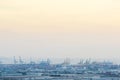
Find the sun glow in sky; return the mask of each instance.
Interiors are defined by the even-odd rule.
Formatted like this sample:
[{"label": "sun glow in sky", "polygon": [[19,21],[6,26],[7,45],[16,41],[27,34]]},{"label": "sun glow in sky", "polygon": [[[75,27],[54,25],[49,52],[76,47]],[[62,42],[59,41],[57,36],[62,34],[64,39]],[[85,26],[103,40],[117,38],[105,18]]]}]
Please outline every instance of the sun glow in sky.
[{"label": "sun glow in sky", "polygon": [[0,0],[0,55],[3,56],[39,56],[44,58],[49,57],[63,58],[68,57],[73,58],[78,57],[78,58],[82,57],[89,58],[97,58],[99,55],[99,58],[119,58],[120,54],[120,0]]}]

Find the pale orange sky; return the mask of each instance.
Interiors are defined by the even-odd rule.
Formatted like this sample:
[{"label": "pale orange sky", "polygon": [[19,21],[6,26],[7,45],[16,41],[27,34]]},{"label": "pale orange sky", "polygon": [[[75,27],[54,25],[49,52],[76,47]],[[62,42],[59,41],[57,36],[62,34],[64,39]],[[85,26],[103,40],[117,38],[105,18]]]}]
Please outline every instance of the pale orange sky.
[{"label": "pale orange sky", "polygon": [[[0,53],[4,56],[9,55],[7,56],[14,55],[20,55],[25,56],[25,53],[31,53],[33,56],[35,52],[38,55],[45,57],[48,55],[47,57],[53,55],[53,57],[76,57],[80,56],[87,57],[97,57],[98,53],[100,57],[105,57],[120,56],[120,48],[119,50],[120,44],[120,12],[120,0],[0,0],[0,28],[1,44],[2,49]],[[62,55],[60,56],[57,55],[61,53]],[[40,54],[40,53],[44,53],[45,55]],[[40,51],[39,48],[43,48]],[[72,53],[76,53],[75,55]],[[105,54],[106,56],[103,55]]]},{"label": "pale orange sky", "polygon": [[[84,26],[91,29],[95,29],[99,26],[100,26],[106,30],[106,26],[115,27],[116,30],[119,29],[120,23],[119,24],[120,18],[120,1],[118,0],[4,0],[0,0],[0,17],[1,25],[0,23],[1,28],[8,28],[13,29],[21,31],[19,32],[24,31],[21,29],[24,29],[28,31],[43,31],[47,28],[50,30],[57,30],[52,28],[57,27],[63,27],[64,29],[68,29],[66,31],[78,30],[79,29],[84,29]],[[51,29],[48,28],[51,27]]]}]

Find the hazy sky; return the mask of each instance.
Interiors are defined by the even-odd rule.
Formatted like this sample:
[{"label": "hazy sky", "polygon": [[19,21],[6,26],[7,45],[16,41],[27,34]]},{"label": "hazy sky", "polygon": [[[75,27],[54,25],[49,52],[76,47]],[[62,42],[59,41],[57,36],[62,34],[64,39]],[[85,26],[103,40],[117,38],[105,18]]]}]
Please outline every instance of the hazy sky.
[{"label": "hazy sky", "polygon": [[79,57],[77,58],[120,58],[120,0],[0,0],[0,56],[27,56],[25,57],[32,56],[40,57],[44,58],[48,57],[53,58],[64,58],[68,57],[73,58]]}]

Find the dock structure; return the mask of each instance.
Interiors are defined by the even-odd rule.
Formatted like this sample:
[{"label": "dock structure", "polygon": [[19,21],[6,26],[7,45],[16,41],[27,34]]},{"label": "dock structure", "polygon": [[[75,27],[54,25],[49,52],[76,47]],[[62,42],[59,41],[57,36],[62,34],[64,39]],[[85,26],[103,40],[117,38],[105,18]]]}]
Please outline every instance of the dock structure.
[{"label": "dock structure", "polygon": [[[75,65],[69,63],[69,60],[67,60],[60,64],[51,64],[49,60],[43,61],[42,61],[38,64],[26,64],[21,61],[23,61],[20,57],[20,64],[16,63],[12,64],[0,64],[0,80],[120,80],[120,65],[118,65],[108,62],[90,62],[90,60],[86,60],[86,61],[81,60],[79,64],[73,64]],[[16,62],[16,60],[14,57],[14,61]]]}]

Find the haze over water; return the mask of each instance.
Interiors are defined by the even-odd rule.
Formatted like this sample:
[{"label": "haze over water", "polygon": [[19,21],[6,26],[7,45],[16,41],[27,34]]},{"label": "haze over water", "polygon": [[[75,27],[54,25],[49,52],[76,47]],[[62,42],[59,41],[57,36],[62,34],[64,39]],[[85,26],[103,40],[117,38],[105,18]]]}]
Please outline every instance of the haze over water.
[{"label": "haze over water", "polygon": [[100,58],[105,59],[120,60],[120,27],[120,1],[118,0],[0,0],[0,56],[3,57],[11,57],[15,56],[30,57],[52,58],[91,58],[95,59]]}]

